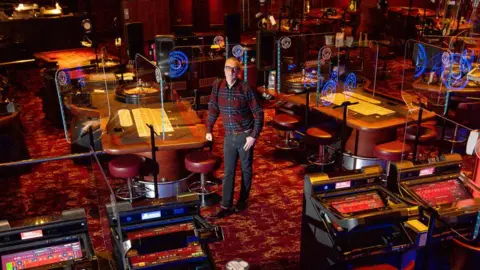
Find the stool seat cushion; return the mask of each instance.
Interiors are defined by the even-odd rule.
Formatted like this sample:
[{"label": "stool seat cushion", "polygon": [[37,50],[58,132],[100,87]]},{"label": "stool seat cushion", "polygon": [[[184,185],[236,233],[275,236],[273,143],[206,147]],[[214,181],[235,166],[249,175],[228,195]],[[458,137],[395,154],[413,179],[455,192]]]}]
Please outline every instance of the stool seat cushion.
[{"label": "stool seat cushion", "polygon": [[138,155],[130,154],[122,155],[114,158],[113,160],[109,162],[109,170],[111,175],[116,178],[131,178],[139,175],[140,169],[143,163],[144,159]]},{"label": "stool seat cushion", "polygon": [[306,130],[306,137],[305,139],[307,144],[322,145],[327,145],[332,144],[335,140],[334,134],[331,132],[321,128],[317,127],[312,127]]},{"label": "stool seat cushion", "polygon": [[[420,127],[420,130],[419,143],[428,143],[436,139],[436,129],[431,126],[426,125],[422,124]],[[407,126],[405,133],[406,133],[405,138],[410,141],[414,141],[415,139],[416,134],[417,130],[417,126],[418,125],[415,124]]]},{"label": "stool seat cushion", "polygon": [[206,173],[213,172],[216,168],[216,167],[220,162],[220,158],[216,156],[210,151],[196,151],[190,153],[185,156],[185,165],[187,170],[194,173]]},{"label": "stool seat cushion", "polygon": [[399,141],[392,141],[375,146],[374,153],[375,157],[379,158],[383,160],[392,161],[392,162],[399,161],[402,159],[402,155],[406,154],[410,152],[411,148],[408,144],[404,144],[403,142]]},{"label": "stool seat cushion", "polygon": [[296,116],[288,114],[282,114],[279,114],[274,117],[274,124],[276,129],[287,131],[291,131],[295,130],[298,126],[300,122],[299,120]]}]

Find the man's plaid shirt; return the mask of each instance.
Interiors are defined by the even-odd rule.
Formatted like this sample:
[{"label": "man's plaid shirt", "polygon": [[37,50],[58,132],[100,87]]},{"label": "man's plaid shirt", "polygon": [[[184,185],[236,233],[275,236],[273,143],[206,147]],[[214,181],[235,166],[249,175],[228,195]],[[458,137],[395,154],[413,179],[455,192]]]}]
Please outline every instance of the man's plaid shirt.
[{"label": "man's plaid shirt", "polygon": [[222,116],[223,123],[226,134],[240,133],[243,132],[250,131],[250,136],[257,139],[263,126],[264,114],[263,110],[259,103],[255,94],[251,88],[245,83],[237,79],[237,80],[231,88],[228,87],[225,79],[215,81],[208,106],[208,117],[206,123],[208,133],[211,133],[214,125],[219,115]]}]

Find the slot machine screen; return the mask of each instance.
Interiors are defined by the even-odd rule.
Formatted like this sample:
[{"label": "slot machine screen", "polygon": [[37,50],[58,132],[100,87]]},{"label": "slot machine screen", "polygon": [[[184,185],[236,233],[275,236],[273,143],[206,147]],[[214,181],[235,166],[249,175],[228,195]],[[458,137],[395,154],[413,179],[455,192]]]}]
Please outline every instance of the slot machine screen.
[{"label": "slot machine screen", "polygon": [[355,213],[369,210],[373,210],[385,207],[385,204],[380,196],[377,192],[368,192],[366,193],[362,193],[348,196],[333,198],[330,201],[330,205],[342,214],[351,214]]},{"label": "slot machine screen", "polygon": [[412,186],[412,190],[424,201],[430,206],[433,206],[452,203],[457,201],[471,198],[471,196],[462,184],[456,179],[451,179],[449,180],[441,181],[437,182],[420,184]]},{"label": "slot machine screen", "polygon": [[424,176],[433,175],[435,171],[435,167],[430,167],[432,168],[427,168],[420,170],[419,175],[420,176]]},{"label": "slot machine screen", "polygon": [[80,242],[74,242],[65,244],[40,248],[1,256],[2,269],[6,270],[23,269],[30,269],[35,267],[39,267],[72,260],[83,257],[83,255]]}]

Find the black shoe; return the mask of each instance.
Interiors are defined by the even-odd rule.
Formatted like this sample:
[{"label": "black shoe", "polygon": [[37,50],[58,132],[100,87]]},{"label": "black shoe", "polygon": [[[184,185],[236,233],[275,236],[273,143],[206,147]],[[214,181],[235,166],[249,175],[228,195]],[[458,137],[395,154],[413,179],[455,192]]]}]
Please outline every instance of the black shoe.
[{"label": "black shoe", "polygon": [[234,210],[231,208],[225,208],[221,207],[220,210],[212,217],[218,218],[222,218],[230,215],[234,213]]},{"label": "black shoe", "polygon": [[237,212],[240,212],[244,210],[248,207],[248,202],[246,201],[241,201],[237,202],[237,203],[235,207],[235,211]]}]

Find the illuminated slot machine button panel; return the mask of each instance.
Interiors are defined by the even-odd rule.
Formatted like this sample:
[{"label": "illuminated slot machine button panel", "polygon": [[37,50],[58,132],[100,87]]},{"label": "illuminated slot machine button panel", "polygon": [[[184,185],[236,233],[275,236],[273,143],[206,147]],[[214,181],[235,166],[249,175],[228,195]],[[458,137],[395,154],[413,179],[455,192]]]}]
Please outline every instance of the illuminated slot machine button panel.
[{"label": "illuminated slot machine button panel", "polygon": [[126,237],[130,240],[133,240],[146,238],[158,236],[175,233],[193,231],[195,230],[194,225],[191,223],[183,223],[183,224],[161,227],[150,229],[137,231],[128,233]]},{"label": "illuminated slot machine button panel", "polygon": [[132,267],[135,269],[152,266],[156,266],[174,262],[178,262],[188,260],[197,260],[208,259],[205,253],[202,249],[200,245],[193,245],[187,247],[178,249],[170,250],[148,254],[147,255],[133,256],[128,259]]}]

